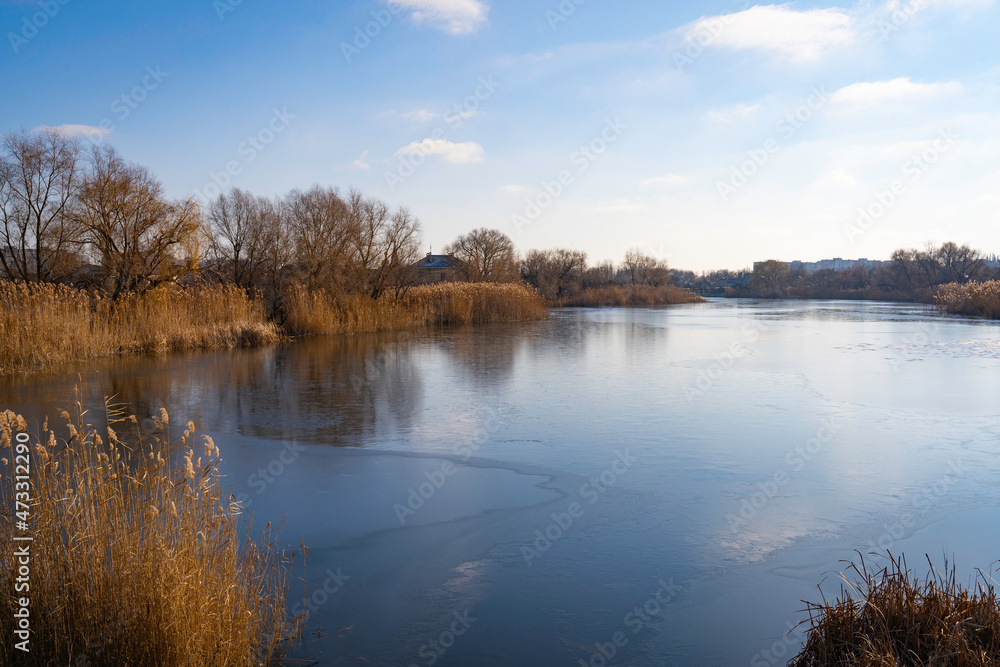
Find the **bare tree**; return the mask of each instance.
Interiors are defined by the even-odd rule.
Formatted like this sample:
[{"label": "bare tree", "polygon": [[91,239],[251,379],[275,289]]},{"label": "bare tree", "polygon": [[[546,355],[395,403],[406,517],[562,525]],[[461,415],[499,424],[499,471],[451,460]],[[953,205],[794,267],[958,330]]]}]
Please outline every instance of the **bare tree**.
[{"label": "bare tree", "polygon": [[78,142],[50,130],[39,133],[22,132],[4,135],[0,150],[0,262],[6,276],[13,279],[48,282],[64,280],[78,267],[79,232],[67,212],[78,188],[80,147]]},{"label": "bare tree", "polygon": [[270,200],[236,188],[227,194],[222,194],[209,205],[208,220],[212,234],[212,247],[221,272],[235,284],[248,288],[262,288],[266,282],[273,280],[276,267],[274,263],[282,260],[284,221],[277,206]]},{"label": "bare tree", "polygon": [[517,281],[519,272],[516,252],[511,238],[499,230],[480,228],[459,237],[445,248],[445,252],[454,256],[460,263],[460,270],[465,280],[472,282],[506,282]]},{"label": "bare tree", "polygon": [[192,200],[171,202],[164,199],[160,182],[145,167],[127,162],[111,146],[93,148],[90,169],[83,180],[72,216],[83,232],[83,239],[102,267],[104,283],[115,299],[129,291],[141,291],[176,277],[184,268],[172,253],[192,235],[198,233],[201,223],[199,206]]},{"label": "bare tree", "polygon": [[622,268],[628,277],[630,284],[658,286],[670,284],[670,272],[666,262],[641,252],[638,248],[632,248],[626,252]]},{"label": "bare tree", "polygon": [[349,207],[335,188],[324,188],[317,185],[306,191],[294,190],[285,197],[284,209],[298,270],[309,289],[325,289],[335,292],[343,291],[346,287],[349,265],[352,260],[352,240],[355,236],[354,225]]},{"label": "bare tree", "polygon": [[536,288],[543,297],[554,301],[579,290],[586,270],[586,253],[564,249],[556,249],[546,251],[532,250],[527,253],[521,264],[521,275],[526,282]]},{"label": "bare tree", "polygon": [[378,199],[366,197],[356,190],[351,190],[348,196],[347,203],[352,224],[350,224],[353,266],[350,276],[353,290],[377,299],[390,290],[398,295],[416,280],[412,266],[419,257],[420,235],[420,223],[408,210],[401,208],[393,212],[386,203]]}]

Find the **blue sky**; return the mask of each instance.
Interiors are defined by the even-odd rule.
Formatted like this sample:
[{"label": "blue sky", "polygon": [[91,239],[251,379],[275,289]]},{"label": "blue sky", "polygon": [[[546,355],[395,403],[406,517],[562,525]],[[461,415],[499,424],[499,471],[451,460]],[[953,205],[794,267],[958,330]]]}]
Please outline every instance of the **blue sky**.
[{"label": "blue sky", "polygon": [[461,233],[480,226],[501,228],[521,249],[567,247],[587,251],[592,261],[619,258],[634,245],[683,269],[739,268],[760,259],[886,258],[893,249],[951,240],[1000,253],[1000,50],[1000,13],[994,0],[875,0],[839,6],[813,2],[768,5],[734,2],[420,0],[262,3],[254,0],[181,0],[165,3],[0,0],[1,131],[48,126],[115,145],[126,157],[153,168],[172,198],[214,194],[222,183],[270,196],[315,183],[359,189],[412,209],[424,224],[425,244],[438,249]]}]

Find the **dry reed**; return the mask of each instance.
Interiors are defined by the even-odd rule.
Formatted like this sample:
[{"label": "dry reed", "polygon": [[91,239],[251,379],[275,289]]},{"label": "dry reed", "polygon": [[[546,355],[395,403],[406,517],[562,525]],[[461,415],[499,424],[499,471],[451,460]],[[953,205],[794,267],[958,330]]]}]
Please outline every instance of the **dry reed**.
[{"label": "dry reed", "polygon": [[37,369],[68,361],[133,353],[161,352],[188,349],[230,348],[274,343],[280,340],[277,328],[265,318],[261,303],[238,288],[217,286],[192,289],[165,287],[140,295],[127,295],[117,301],[60,285],[0,282],[0,374]]},{"label": "dry reed", "polygon": [[517,284],[471,283],[442,283],[413,288],[400,298],[385,296],[377,300],[358,295],[331,295],[324,292],[311,292],[299,287],[292,289],[285,297],[286,330],[293,335],[364,333],[397,330],[433,325],[458,324],[483,324],[493,322],[514,322],[541,319],[547,316],[548,311],[539,295],[529,287]]},{"label": "dry reed", "polygon": [[411,308],[422,314],[427,323],[436,325],[455,324],[481,324],[497,322],[516,322],[543,319],[548,316],[548,311],[542,299],[534,289],[523,284],[503,283],[441,283],[415,288],[406,295],[404,302]]},{"label": "dry reed", "polygon": [[934,296],[934,300],[946,313],[957,314],[995,319],[1000,319],[1000,280],[983,282],[973,282],[965,284],[954,283],[942,286],[937,291]]},{"label": "dry reed", "polygon": [[219,452],[208,436],[197,444],[190,422],[179,441],[170,446],[165,410],[155,421],[163,436],[147,436],[118,408],[109,405],[107,425],[100,429],[84,422],[85,414],[77,401],[73,419],[64,411],[69,436],[59,443],[46,423],[30,440],[31,509],[30,514],[30,654],[13,648],[13,628],[15,559],[11,544],[14,526],[10,514],[15,494],[12,436],[29,431],[24,419],[10,412],[0,413],[0,455],[4,456],[0,493],[4,504],[0,519],[0,538],[5,546],[0,573],[0,590],[4,590],[0,663],[23,665],[117,665],[183,667],[263,665],[277,660],[297,633],[300,620],[285,613],[289,575],[286,558],[274,547],[274,532],[266,527],[261,545],[251,537],[249,524],[221,487],[217,468]]},{"label": "dry reed", "polygon": [[949,570],[946,560],[943,574],[931,566],[931,572],[923,581],[908,569],[904,558],[889,555],[890,563],[884,567],[869,570],[859,552],[860,562],[849,565],[859,577],[855,582],[847,581],[838,599],[832,603],[808,603],[810,628],[804,650],[788,664],[794,667],[848,666],[857,667],[904,667],[930,665],[977,667],[1000,664],[1000,605],[991,578],[981,573],[973,590],[957,585],[954,566]]},{"label": "dry reed", "polygon": [[571,307],[614,307],[637,306],[670,305],[705,302],[702,297],[689,291],[675,286],[614,285],[600,288],[589,288],[568,298],[561,300],[560,305]]},{"label": "dry reed", "polygon": [[298,286],[287,292],[284,300],[285,318],[284,330],[293,335],[315,335],[357,333],[371,333],[411,328],[422,323],[419,314],[389,296],[378,300],[363,295],[332,295],[324,291],[310,291]]}]

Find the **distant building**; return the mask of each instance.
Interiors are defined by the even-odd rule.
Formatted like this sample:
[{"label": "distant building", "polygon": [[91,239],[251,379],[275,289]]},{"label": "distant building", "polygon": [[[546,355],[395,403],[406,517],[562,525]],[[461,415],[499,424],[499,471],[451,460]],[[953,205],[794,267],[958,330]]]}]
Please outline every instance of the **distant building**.
[{"label": "distant building", "polygon": [[870,260],[866,258],[852,259],[833,258],[812,262],[795,261],[789,262],[789,268],[793,271],[800,269],[809,274],[824,270],[843,271],[851,270],[859,266],[863,266],[869,270],[877,268],[883,264],[889,263],[878,260]]},{"label": "distant building", "polygon": [[453,282],[459,280],[459,262],[451,255],[436,255],[429,253],[423,258],[412,266],[416,271],[419,284],[430,284],[442,282]]}]

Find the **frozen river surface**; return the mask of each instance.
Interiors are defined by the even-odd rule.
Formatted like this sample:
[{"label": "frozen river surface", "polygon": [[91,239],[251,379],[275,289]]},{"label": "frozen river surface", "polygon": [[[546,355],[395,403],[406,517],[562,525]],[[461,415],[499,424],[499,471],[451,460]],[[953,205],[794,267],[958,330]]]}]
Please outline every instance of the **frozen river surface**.
[{"label": "frozen river surface", "polygon": [[69,403],[79,370],[89,405],[112,393],[147,415],[164,406],[176,424],[192,419],[219,444],[235,491],[249,504],[257,523],[285,521],[282,543],[309,545],[309,636],[294,655],[326,665],[782,665],[799,649],[802,600],[840,591],[837,576],[855,550],[905,552],[911,564],[954,557],[962,579],[1000,558],[1000,325],[941,317],[932,308],[875,303],[715,301],[671,309],[557,310],[548,322],[401,334],[311,339],[272,349],[102,362],[61,374],[27,378],[0,388],[0,405],[35,416]]}]

